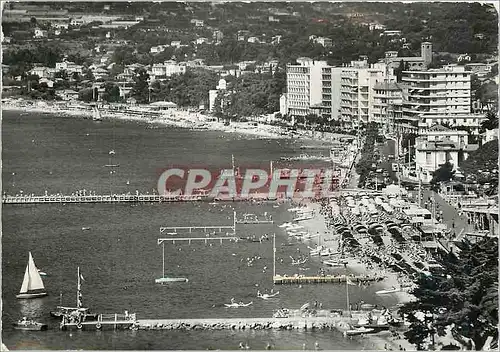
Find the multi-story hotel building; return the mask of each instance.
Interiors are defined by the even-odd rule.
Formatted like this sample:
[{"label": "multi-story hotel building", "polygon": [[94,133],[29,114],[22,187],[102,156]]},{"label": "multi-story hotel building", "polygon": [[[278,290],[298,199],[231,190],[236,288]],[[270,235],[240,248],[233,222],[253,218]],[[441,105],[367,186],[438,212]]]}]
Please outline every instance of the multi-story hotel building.
[{"label": "multi-story hotel building", "polygon": [[391,132],[395,130],[394,121],[402,119],[403,95],[403,87],[395,82],[377,82],[373,88],[374,91],[373,96],[373,105],[371,121],[376,122],[384,126],[387,132]]},{"label": "multi-story hotel building", "polygon": [[483,116],[471,113],[471,72],[465,70],[464,66],[447,66],[440,69],[431,69],[424,71],[403,71],[402,81],[406,85],[407,89],[405,96],[403,110],[403,120],[416,122],[421,130],[436,124],[447,124],[451,127],[456,126],[466,126],[471,128],[473,132],[477,132]]},{"label": "multi-story hotel building", "polygon": [[322,68],[322,94],[321,113],[323,117],[329,120],[340,121],[341,109],[340,105],[341,101],[340,97],[341,79],[342,67],[335,67],[327,66]]},{"label": "multi-story hotel building", "polygon": [[319,107],[322,102],[322,88],[321,84],[322,74],[322,68],[327,66],[326,61],[316,61],[309,58],[297,58],[297,65],[287,65],[287,110],[289,115],[294,116],[305,116],[316,111],[311,107]]},{"label": "multi-story hotel building", "polygon": [[341,73],[341,85],[340,89],[341,109],[341,116],[342,124],[347,128],[355,128],[361,124],[373,121],[374,111],[377,110],[380,112],[380,108],[375,109],[374,105],[375,95],[375,87],[378,83],[387,82],[395,82],[396,80],[392,70],[387,68],[386,64],[380,63],[369,65],[365,59],[361,61],[353,61],[349,67],[343,67]]}]

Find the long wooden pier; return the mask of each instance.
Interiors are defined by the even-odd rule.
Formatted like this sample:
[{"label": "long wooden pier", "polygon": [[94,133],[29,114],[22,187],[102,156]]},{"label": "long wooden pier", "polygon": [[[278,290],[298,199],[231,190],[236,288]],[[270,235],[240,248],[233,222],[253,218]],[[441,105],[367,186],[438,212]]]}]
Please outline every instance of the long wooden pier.
[{"label": "long wooden pier", "polygon": [[110,195],[82,195],[78,196],[74,195],[57,195],[35,196],[28,195],[16,196],[2,196],[2,204],[33,204],[56,203],[151,203],[174,202],[214,201],[221,202],[256,201],[277,201],[275,197],[258,196],[252,197],[239,197],[227,198],[229,197],[215,198],[205,194],[193,195],[182,195],[178,196],[166,195],[144,194],[114,194]]},{"label": "long wooden pier", "polygon": [[2,204],[32,204],[55,203],[138,203],[142,202],[147,203],[158,202],[156,203],[167,202],[184,202],[201,201],[209,198],[203,195],[185,196],[176,196],[144,194],[135,195],[123,194],[115,194],[111,195],[88,195],[76,196],[72,195],[68,196],[62,195],[40,196],[32,196],[28,195],[22,196],[6,196],[2,197]]},{"label": "long wooden pier", "polygon": [[360,276],[330,275],[320,276],[290,276],[274,275],[273,280],[274,284],[308,284],[331,283],[345,283],[347,279],[352,282],[356,284],[364,282],[368,282],[381,281],[386,277],[380,276],[368,276],[364,275]]}]

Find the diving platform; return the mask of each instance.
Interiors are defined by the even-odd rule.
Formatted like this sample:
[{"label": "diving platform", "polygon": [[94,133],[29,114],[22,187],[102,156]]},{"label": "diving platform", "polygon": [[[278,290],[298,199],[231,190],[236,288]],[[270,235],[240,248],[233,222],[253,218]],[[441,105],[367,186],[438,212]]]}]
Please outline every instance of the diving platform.
[{"label": "diving platform", "polygon": [[111,327],[116,330],[117,329],[125,329],[130,328],[136,324],[136,314],[129,314],[99,314],[97,320],[87,321],[81,321],[76,318],[63,316],[60,325],[60,329],[64,330],[65,329],[72,327],[79,329],[87,328],[91,328],[99,330],[105,327]]}]

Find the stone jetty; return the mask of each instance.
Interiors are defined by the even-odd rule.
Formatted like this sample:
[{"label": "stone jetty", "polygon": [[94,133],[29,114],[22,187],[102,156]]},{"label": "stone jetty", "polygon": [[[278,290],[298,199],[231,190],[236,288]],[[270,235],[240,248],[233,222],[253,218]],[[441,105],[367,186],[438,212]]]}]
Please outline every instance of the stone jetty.
[{"label": "stone jetty", "polygon": [[358,320],[347,316],[338,315],[329,317],[300,317],[278,318],[250,318],[208,319],[141,319],[136,322],[135,328],[146,330],[267,330],[271,329],[278,330],[314,330],[337,329],[344,330],[349,328],[348,325]]}]

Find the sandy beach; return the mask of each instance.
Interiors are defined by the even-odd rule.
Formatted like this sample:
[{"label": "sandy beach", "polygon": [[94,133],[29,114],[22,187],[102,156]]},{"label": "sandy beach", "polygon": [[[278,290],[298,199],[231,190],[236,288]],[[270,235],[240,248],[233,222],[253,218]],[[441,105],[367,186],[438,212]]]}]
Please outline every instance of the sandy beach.
[{"label": "sandy beach", "polygon": [[[320,233],[321,237],[316,242],[334,252],[338,251],[340,246],[339,237],[335,236],[332,231],[327,228],[325,216],[320,212],[321,208],[321,204],[317,203],[308,204],[309,209],[314,210],[314,218],[299,222],[310,234]],[[394,335],[387,331],[361,337],[364,341],[364,349],[383,350],[387,349],[392,350],[400,350],[401,347],[407,350],[415,350],[415,347],[403,338],[402,334]],[[348,263],[347,268],[352,274],[359,275],[372,275],[381,273],[380,269],[375,268],[371,270],[367,268],[366,264],[362,262],[361,258],[352,258],[347,258]],[[386,290],[399,285],[398,277],[396,273],[386,270],[382,270],[385,278],[381,283]],[[413,299],[412,295],[406,292],[391,293],[397,298],[398,303],[404,303]]]},{"label": "sandy beach", "polygon": [[[178,109],[172,110],[152,117],[148,115],[148,110],[138,107],[136,107],[129,112],[124,110],[110,110],[104,109],[100,110],[102,119],[107,120],[115,120],[145,122],[153,125],[177,127],[198,130],[203,130],[218,131],[256,137],[257,138],[274,139],[299,138],[304,141],[329,142],[342,135],[333,133],[325,133],[309,131],[298,131],[292,134],[287,132],[281,127],[261,123],[249,122],[231,122],[230,126],[221,122],[213,121],[213,118],[205,114]],[[63,103],[58,102],[14,100],[7,99],[2,102],[2,110],[7,111],[18,111],[22,113],[33,113],[54,114],[64,116],[89,118],[93,118],[93,111],[88,106],[81,104],[70,107]]]}]

